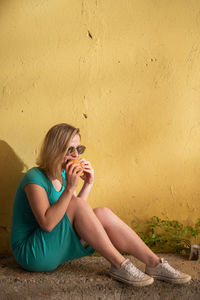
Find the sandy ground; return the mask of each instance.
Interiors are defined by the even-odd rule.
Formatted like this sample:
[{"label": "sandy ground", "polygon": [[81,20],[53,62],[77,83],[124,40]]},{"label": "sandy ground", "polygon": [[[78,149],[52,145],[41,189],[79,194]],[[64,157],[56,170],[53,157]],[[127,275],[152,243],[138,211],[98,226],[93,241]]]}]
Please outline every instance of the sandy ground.
[{"label": "sandy ground", "polygon": [[[192,275],[192,279],[189,283],[182,285],[175,285],[156,280],[152,285],[147,287],[137,288],[116,281],[110,278],[108,274],[110,268],[108,263],[103,257],[86,257],[68,262],[59,267],[54,271],[49,272],[35,273],[28,272],[24,270],[17,264],[12,256],[4,256],[0,257],[0,300],[24,300],[41,299],[60,300],[71,299],[76,300],[83,299],[89,300],[104,299],[115,300],[113,299],[125,300],[129,299],[146,300],[156,299],[168,300],[177,299],[200,300],[200,260],[196,261],[190,261],[178,255],[167,254],[158,256],[165,257],[170,264],[176,268],[182,271]],[[136,266],[144,271],[144,265],[132,257],[128,256]]]}]

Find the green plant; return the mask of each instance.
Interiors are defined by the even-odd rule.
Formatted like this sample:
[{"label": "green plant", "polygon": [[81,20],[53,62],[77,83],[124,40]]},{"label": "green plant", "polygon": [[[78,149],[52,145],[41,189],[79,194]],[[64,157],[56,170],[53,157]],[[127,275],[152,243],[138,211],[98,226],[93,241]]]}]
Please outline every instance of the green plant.
[{"label": "green plant", "polygon": [[141,224],[137,221],[132,221],[132,227],[146,244],[155,252],[167,252],[187,254],[189,251],[191,243],[198,243],[198,237],[200,233],[200,217],[196,222],[194,226],[189,225],[185,225],[175,220],[163,220],[157,217],[158,216],[154,216],[141,226]]}]

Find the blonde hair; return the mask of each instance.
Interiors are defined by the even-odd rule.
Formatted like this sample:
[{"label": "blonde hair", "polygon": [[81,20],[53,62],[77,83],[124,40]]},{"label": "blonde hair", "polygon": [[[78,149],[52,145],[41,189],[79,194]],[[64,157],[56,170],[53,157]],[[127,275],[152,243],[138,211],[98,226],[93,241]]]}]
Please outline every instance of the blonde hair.
[{"label": "blonde hair", "polygon": [[80,137],[79,129],[65,123],[61,123],[53,126],[54,127],[50,128],[45,137],[38,157],[36,163],[41,169],[48,173],[55,178],[61,179],[62,165],[64,157],[66,154],[69,147],[71,140],[77,133]]}]

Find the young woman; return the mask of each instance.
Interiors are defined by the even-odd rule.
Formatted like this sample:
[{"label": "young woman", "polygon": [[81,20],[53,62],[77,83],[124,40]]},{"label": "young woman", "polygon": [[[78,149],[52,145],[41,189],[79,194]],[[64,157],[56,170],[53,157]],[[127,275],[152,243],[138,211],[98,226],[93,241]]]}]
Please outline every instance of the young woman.
[{"label": "young woman", "polygon": [[[11,232],[11,247],[17,261],[24,269],[37,272],[53,270],[66,261],[92,254],[96,250],[111,263],[110,275],[117,280],[139,286],[152,285],[154,278],[175,283],[184,283],[189,281],[191,277],[172,268],[165,260],[160,258],[149,249],[134,231],[113,213],[110,209],[103,207],[92,209],[87,201],[94,179],[94,172],[91,163],[81,158],[81,166],[77,161],[86,148],[80,144],[80,136],[79,129],[67,124],[63,123],[53,126],[46,135],[37,162],[38,167],[31,168],[24,176],[19,183],[14,202]],[[146,264],[145,273],[136,268],[131,261],[122,256],[121,251],[134,256]],[[78,195],[76,195],[76,190],[80,177],[83,181],[83,185]]]}]

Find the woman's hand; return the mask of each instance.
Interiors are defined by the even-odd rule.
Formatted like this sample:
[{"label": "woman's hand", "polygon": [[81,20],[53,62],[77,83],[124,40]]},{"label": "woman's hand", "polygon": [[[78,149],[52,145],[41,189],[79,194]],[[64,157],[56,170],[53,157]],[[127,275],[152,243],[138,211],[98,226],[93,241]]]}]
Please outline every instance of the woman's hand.
[{"label": "woman's hand", "polygon": [[84,172],[83,176],[80,177],[84,180],[84,182],[89,184],[93,184],[94,180],[94,171],[92,167],[90,162],[85,160],[86,159],[80,159],[81,163],[81,165],[83,168],[83,172]]},{"label": "woman's hand", "polygon": [[66,180],[66,189],[73,192],[75,191],[77,186],[78,186],[79,177],[83,170],[79,164],[74,164],[72,163],[74,162],[70,161],[66,164],[65,168]]}]

